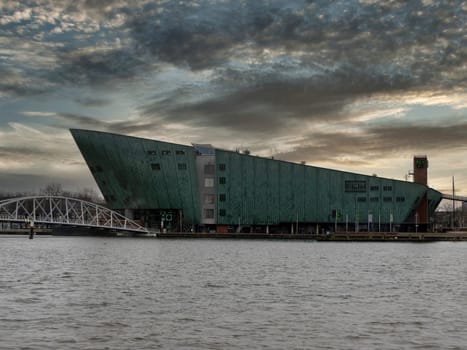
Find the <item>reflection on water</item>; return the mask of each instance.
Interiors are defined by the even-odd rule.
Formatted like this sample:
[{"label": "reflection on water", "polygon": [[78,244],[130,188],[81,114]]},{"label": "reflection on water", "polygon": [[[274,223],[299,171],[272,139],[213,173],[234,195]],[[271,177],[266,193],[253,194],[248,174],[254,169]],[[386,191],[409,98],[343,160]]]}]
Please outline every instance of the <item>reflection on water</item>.
[{"label": "reflection on water", "polygon": [[304,241],[212,240],[172,240],[77,237],[39,237],[31,241],[25,236],[0,236],[0,349],[252,349],[464,349],[467,342],[467,290],[464,285],[467,268],[467,242],[407,243],[332,243]]}]

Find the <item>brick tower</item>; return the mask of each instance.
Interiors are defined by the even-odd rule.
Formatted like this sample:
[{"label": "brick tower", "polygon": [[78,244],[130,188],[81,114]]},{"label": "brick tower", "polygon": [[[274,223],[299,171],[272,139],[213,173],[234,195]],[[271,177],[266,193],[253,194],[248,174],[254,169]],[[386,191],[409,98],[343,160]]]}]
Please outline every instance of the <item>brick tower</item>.
[{"label": "brick tower", "polygon": [[[428,160],[426,155],[421,156],[414,156],[413,163],[413,176],[414,182],[427,186],[427,182],[428,176],[427,172],[428,166]],[[424,227],[428,224],[428,208],[427,195],[425,194],[421,200],[420,204],[416,210],[418,224]]]}]

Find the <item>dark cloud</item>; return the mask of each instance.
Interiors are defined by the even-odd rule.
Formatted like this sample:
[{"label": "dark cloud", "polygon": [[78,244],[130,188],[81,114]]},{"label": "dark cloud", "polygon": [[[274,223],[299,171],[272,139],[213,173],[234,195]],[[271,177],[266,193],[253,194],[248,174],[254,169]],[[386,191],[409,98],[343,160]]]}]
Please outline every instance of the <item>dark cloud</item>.
[{"label": "dark cloud", "polygon": [[106,106],[110,104],[111,104],[111,100],[107,99],[90,97],[79,97],[75,99],[76,102],[84,106],[89,107],[99,107]]},{"label": "dark cloud", "polygon": [[431,152],[432,154],[445,152],[446,150],[465,149],[467,142],[467,122],[444,126],[442,125],[418,126],[406,123],[394,126],[386,126],[370,128],[361,133],[353,134],[343,132],[323,133],[313,133],[306,139],[295,140],[291,146],[296,146],[292,151],[274,154],[276,158],[297,162],[303,160],[307,160],[316,162],[331,161],[337,163],[348,163],[347,157],[360,157],[366,160],[391,155],[397,155],[401,153],[413,154],[415,152],[424,153]]}]

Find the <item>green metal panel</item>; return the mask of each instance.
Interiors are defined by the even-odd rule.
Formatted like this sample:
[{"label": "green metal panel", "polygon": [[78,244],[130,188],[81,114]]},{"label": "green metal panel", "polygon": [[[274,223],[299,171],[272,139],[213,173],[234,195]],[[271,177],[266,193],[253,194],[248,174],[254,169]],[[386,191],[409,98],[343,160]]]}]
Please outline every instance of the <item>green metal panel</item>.
[{"label": "green metal panel", "polygon": [[[134,209],[183,209],[184,221],[188,223],[199,223],[199,200],[195,160],[195,154],[192,147],[145,139],[100,132],[74,129],[71,132],[109,206],[113,209],[129,208]],[[178,164],[182,164],[180,170]]]},{"label": "green metal panel", "polygon": [[[216,150],[216,163],[225,165],[226,170],[222,174],[226,179],[227,185],[218,185],[217,191],[226,195],[227,201],[219,204],[219,208],[225,209],[226,215],[216,217],[219,224],[237,224],[239,219],[242,224],[274,224],[292,222],[298,221],[313,223],[333,223],[336,219],[339,224],[344,223],[347,215],[349,222],[367,223],[370,213],[373,218],[373,223],[389,223],[392,214],[394,223],[402,223],[408,219],[420,202],[428,187],[419,184],[339,171],[251,156],[229,151]],[[355,192],[345,190],[348,183],[358,183],[363,188]],[[436,208],[437,203],[433,202],[430,212]],[[439,192],[433,191],[436,196],[440,196]]]}]

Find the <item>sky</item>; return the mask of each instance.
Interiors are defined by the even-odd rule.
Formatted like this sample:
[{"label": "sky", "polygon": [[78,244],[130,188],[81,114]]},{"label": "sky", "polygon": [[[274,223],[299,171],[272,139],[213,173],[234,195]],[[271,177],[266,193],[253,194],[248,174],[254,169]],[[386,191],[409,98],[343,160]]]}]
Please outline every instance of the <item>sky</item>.
[{"label": "sky", "polygon": [[91,129],[184,144],[207,143],[227,150],[248,149],[251,154],[335,169],[404,180],[411,169],[413,155],[427,155],[429,160],[429,186],[449,194],[453,175],[458,195],[467,195],[467,9],[467,1],[293,0],[178,0],[0,0],[0,192],[34,191],[51,183],[59,183],[69,190],[97,187],[70,133],[69,128]]}]

